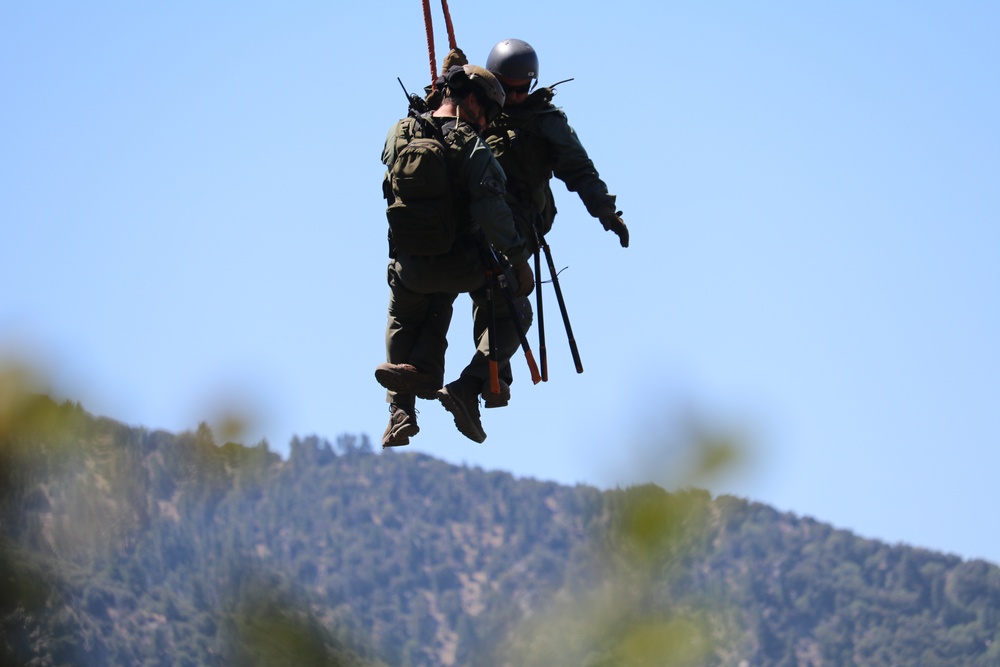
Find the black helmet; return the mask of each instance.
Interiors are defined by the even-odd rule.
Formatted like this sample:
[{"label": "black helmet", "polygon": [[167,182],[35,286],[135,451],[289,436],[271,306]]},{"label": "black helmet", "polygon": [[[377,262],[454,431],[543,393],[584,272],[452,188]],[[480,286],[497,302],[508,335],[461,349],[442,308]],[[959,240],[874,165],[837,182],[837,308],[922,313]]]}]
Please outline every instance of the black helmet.
[{"label": "black helmet", "polygon": [[464,95],[471,91],[477,96],[486,109],[486,117],[491,120],[502,110],[505,100],[505,92],[499,81],[492,73],[477,65],[466,64],[462,66],[453,66],[444,74],[444,81],[453,94]]},{"label": "black helmet", "polygon": [[510,38],[497,43],[490,52],[486,62],[486,69],[496,75],[511,79],[538,79],[538,58],[534,49],[526,41]]}]

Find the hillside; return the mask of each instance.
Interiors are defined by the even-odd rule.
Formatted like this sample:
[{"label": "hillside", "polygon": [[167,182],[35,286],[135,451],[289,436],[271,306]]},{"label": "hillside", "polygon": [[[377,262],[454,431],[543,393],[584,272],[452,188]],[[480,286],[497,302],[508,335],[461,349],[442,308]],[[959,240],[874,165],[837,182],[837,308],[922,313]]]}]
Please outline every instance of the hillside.
[{"label": "hillside", "polygon": [[988,563],[859,538],[851,533],[734,497],[713,497],[700,490],[667,491],[653,485],[604,491],[586,486],[569,487],[451,464],[407,451],[374,452],[365,437],[294,439],[286,461],[266,447],[219,443],[207,426],[179,434],[135,428],[87,414],[81,407],[34,396],[0,419],[0,472],[2,665],[360,665],[427,666],[574,665],[855,666],[1000,666],[1000,569]]}]

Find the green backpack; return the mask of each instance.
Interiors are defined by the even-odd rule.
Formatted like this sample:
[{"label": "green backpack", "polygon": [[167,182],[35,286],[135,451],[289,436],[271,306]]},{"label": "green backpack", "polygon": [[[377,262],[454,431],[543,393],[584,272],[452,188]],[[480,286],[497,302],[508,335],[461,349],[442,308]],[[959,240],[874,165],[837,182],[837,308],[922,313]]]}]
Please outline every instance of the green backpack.
[{"label": "green backpack", "polygon": [[457,213],[449,151],[443,142],[444,137],[429,120],[414,119],[410,129],[412,139],[399,150],[389,170],[389,181],[392,197],[386,213],[390,230],[392,243],[397,250],[414,255],[437,255],[447,253],[455,243],[459,217]]}]

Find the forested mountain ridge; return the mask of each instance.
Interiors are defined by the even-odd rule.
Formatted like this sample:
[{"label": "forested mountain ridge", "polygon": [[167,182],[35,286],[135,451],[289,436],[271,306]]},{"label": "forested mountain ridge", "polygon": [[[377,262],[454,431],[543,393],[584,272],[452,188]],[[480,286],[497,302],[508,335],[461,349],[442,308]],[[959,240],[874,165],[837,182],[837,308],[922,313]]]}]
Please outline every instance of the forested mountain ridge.
[{"label": "forested mountain ridge", "polygon": [[343,435],[333,444],[315,437],[292,440],[287,461],[261,445],[219,444],[207,426],[179,434],[135,428],[39,397],[0,422],[0,609],[3,637],[0,664],[52,665],[548,665],[889,666],[1000,666],[1000,569],[991,564],[872,540],[741,499],[688,490],[671,493],[653,485],[605,491],[585,486],[570,487],[455,465],[404,450],[375,453],[365,439]]}]

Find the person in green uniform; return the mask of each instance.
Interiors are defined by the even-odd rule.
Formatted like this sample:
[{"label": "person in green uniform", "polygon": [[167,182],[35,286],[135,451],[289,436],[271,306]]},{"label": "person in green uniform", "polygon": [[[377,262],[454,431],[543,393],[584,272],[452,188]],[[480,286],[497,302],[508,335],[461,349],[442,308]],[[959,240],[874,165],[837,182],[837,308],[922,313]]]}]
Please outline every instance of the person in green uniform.
[{"label": "person in green uniform", "polygon": [[553,176],[564,182],[568,190],[577,193],[590,215],[598,219],[606,230],[615,233],[622,247],[628,247],[629,231],[616,209],[616,195],[611,195],[563,111],[552,104],[554,88],[535,88],[538,80],[539,62],[535,49],[525,41],[511,38],[497,42],[488,55],[486,69],[495,75],[505,90],[504,110],[491,124],[484,136],[504,170],[507,178],[507,201],[513,211],[520,231],[528,240],[532,251],[537,250],[536,232],[544,235],[551,229],[556,213],[550,182]]},{"label": "person in green uniform", "polygon": [[[444,99],[437,110],[399,120],[388,133],[381,159],[387,168],[382,187],[388,203],[390,263],[386,272],[390,293],[385,341],[387,361],[376,368],[376,379],[387,391],[390,419],[382,440],[383,447],[405,445],[418,431],[414,398],[437,399],[451,413],[460,432],[479,443],[486,439],[478,410],[479,387],[488,382],[490,341],[486,330],[477,340],[477,352],[458,380],[443,387],[446,341],[456,295],[469,291],[478,305],[486,298],[486,267],[481,256],[486,241],[512,265],[512,287],[517,297],[524,298],[534,286],[533,276],[527,261],[531,254],[526,240],[517,230],[505,200],[506,176],[479,134],[502,109],[505,94],[496,78],[482,67],[467,64],[450,68],[441,81]],[[392,224],[421,215],[416,205],[407,212],[404,195],[407,165],[397,164],[397,157],[419,139],[437,138],[444,149],[451,188],[449,201],[417,202],[448,210],[454,221],[454,240],[443,249],[428,250],[417,237],[405,236],[405,227]],[[503,340],[498,330],[496,346],[500,355],[515,353],[519,340]],[[497,303],[498,317],[503,308]]]},{"label": "person in green uniform", "polygon": [[[497,43],[489,53],[485,68],[495,75],[506,93],[503,111],[486,129],[483,136],[504,170],[507,180],[506,200],[514,215],[515,222],[533,254],[539,250],[539,238],[550,231],[557,212],[550,183],[553,176],[563,181],[568,190],[577,193],[589,213],[600,221],[605,230],[614,232],[623,248],[629,245],[629,231],[616,208],[616,196],[610,193],[563,111],[553,105],[554,87],[535,88],[538,80],[538,59],[536,51],[526,41],[510,38]],[[482,388],[484,407],[504,407],[509,403],[512,375],[509,364],[500,368],[500,394],[490,392],[487,385]],[[474,333],[478,336],[487,326],[486,312],[474,305]],[[517,310],[528,315],[523,319],[530,325],[531,309],[527,299],[522,299]],[[448,55],[449,62],[465,62],[464,52],[455,49]],[[510,325],[501,317],[495,325],[502,329]]]}]

